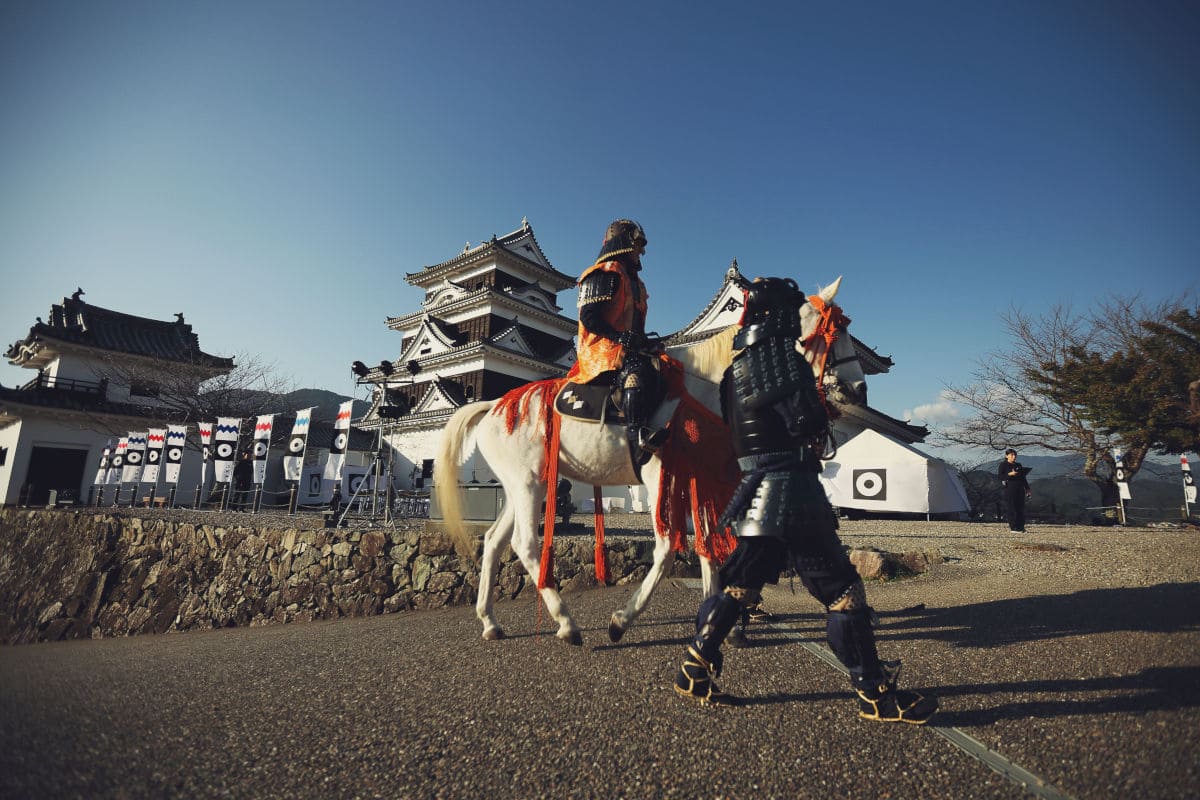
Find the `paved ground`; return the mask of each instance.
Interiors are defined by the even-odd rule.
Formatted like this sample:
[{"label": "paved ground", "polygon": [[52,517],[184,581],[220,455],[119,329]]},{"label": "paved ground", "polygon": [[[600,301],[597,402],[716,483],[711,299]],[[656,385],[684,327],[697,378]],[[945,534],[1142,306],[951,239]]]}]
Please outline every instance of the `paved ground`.
[{"label": "paved ground", "polygon": [[[498,606],[511,639],[483,643],[471,609],[461,608],[350,620],[0,649],[0,797],[630,797],[779,797],[1016,798],[1032,794],[968,755],[933,729],[857,721],[842,676],[797,640],[821,641],[824,620],[815,602],[780,585],[769,592],[767,604],[781,619],[752,631],[753,648],[728,651],[724,687],[749,701],[740,709],[704,709],[682,702],[668,688],[699,599],[686,580],[663,584],[645,616],[618,646],[606,641],[607,617],[632,591],[624,585],[567,596],[585,631],[582,649],[556,641],[528,598]],[[847,544],[937,551],[951,559],[921,578],[869,586],[883,656],[904,658],[908,685],[934,689],[943,700],[937,723],[950,735],[957,729],[1048,783],[1052,790],[1076,798],[1200,797],[1200,534],[1185,531],[1036,527],[1020,539],[991,526],[912,523],[849,523],[842,531]]]}]

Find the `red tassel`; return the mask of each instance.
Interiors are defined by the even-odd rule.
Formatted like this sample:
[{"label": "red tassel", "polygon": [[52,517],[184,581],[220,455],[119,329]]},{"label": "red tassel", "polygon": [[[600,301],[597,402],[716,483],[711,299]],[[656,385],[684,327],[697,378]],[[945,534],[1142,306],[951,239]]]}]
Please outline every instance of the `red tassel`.
[{"label": "red tassel", "polygon": [[[553,541],[556,513],[556,494],[558,470],[558,459],[560,439],[560,417],[550,409],[546,409],[544,413],[550,414],[550,434],[547,448],[548,452],[545,476],[547,488],[543,546],[541,556],[537,588],[543,589],[554,585],[553,570]],[[554,394],[549,395],[553,398]]]},{"label": "red tassel", "polygon": [[608,579],[608,567],[606,559],[605,538],[604,509],[602,495],[602,490],[600,486],[594,486],[595,524],[595,551],[594,555],[595,573],[598,584],[607,585]]}]

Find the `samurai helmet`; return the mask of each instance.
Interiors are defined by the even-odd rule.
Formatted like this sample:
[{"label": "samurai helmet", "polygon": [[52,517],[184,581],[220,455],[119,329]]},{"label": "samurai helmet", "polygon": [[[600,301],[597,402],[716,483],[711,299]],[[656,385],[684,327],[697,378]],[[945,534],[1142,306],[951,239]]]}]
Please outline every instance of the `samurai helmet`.
[{"label": "samurai helmet", "polygon": [[610,260],[618,256],[630,254],[635,262],[639,261],[641,249],[645,247],[648,241],[641,225],[634,221],[627,219],[619,219],[612,222],[607,228],[598,260]]}]

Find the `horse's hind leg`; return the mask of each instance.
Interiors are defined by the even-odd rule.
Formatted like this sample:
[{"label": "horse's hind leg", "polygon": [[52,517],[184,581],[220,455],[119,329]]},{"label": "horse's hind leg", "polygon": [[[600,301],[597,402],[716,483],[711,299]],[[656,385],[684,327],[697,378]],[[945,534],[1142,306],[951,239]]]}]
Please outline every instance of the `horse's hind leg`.
[{"label": "horse's hind leg", "polygon": [[482,638],[486,640],[505,639],[505,634],[494,617],[492,595],[501,553],[512,536],[513,528],[513,514],[511,504],[506,504],[500,515],[486,533],[484,539],[483,553],[480,566],[478,595],[476,605],[477,616],[484,625]]},{"label": "horse's hind leg", "polygon": [[614,642],[619,641],[629,627],[643,611],[660,581],[673,564],[675,557],[669,537],[656,535],[652,567],[624,608],[613,613],[608,631],[610,640]]}]

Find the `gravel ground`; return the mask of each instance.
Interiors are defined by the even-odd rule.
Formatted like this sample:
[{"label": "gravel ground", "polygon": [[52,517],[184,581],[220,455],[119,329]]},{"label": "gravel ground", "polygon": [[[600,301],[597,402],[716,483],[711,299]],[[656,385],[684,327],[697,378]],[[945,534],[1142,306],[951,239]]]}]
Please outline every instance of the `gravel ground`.
[{"label": "gravel ground", "polygon": [[[11,797],[675,797],[771,797],[1018,798],[1032,795],[926,728],[880,725],[855,719],[843,676],[797,642],[823,642],[825,617],[816,602],[786,580],[764,593],[775,622],[751,627],[749,648],[727,651],[723,687],[748,701],[742,709],[705,710],[676,698],[668,687],[692,626],[698,597],[691,581],[665,580],[646,613],[617,645],[605,637],[608,614],[627,600],[633,587],[619,585],[565,596],[583,629],[585,645],[576,649],[554,640],[544,614],[526,596],[496,606],[510,639],[483,643],[472,609],[460,608],[303,624],[0,648],[0,796]],[[1193,720],[1200,698],[1200,537],[1196,530],[1034,526],[1022,537],[988,524],[852,521],[841,526],[846,545],[938,553],[941,558],[924,576],[868,585],[882,656],[904,658],[904,685],[933,692],[942,700],[936,724],[962,731],[1073,798],[1200,797],[1200,728]],[[608,515],[607,528],[644,536],[645,517]]]}]

